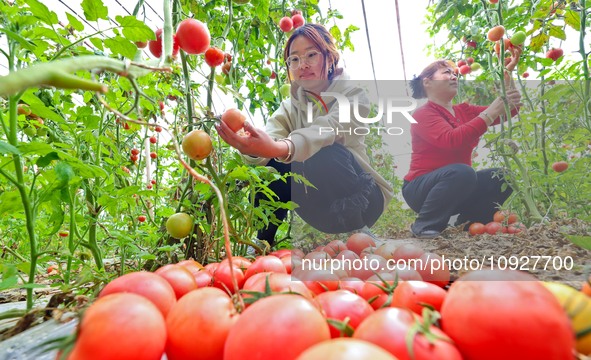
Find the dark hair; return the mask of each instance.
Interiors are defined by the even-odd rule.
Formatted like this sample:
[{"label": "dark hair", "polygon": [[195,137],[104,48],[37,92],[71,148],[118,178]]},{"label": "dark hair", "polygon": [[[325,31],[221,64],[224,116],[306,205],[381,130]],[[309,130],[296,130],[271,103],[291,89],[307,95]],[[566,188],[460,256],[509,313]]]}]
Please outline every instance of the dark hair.
[{"label": "dark hair", "polygon": [[412,97],[416,99],[421,99],[427,97],[423,84],[423,79],[431,79],[438,70],[442,68],[452,67],[452,63],[447,60],[437,60],[429,65],[423,70],[419,76],[415,76],[411,81],[410,84],[412,92]]},{"label": "dark hair", "polygon": [[[326,75],[328,80],[332,80],[336,73],[336,66],[340,58],[333,36],[330,33],[323,25],[317,24],[306,24],[293,31],[285,46],[284,53],[284,61],[287,62],[287,59],[290,55],[290,49],[291,45],[296,38],[300,36],[304,36],[314,44],[324,56],[325,64],[329,64],[328,74],[325,74],[326,66],[323,67],[321,75]],[[291,81],[290,73],[288,70],[288,76]]]}]

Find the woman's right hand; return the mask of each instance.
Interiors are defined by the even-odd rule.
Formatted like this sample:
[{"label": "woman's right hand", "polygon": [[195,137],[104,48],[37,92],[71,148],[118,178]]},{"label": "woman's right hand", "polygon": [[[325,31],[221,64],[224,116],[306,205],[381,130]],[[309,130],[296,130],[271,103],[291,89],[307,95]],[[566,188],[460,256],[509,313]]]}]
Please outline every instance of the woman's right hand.
[{"label": "woman's right hand", "polygon": [[[497,97],[486,110],[487,113],[493,121],[501,115],[505,115],[505,111],[504,102],[502,97]],[[521,95],[519,91],[515,89],[507,89],[506,94],[506,99],[509,106],[510,110],[512,110],[522,105],[521,100]],[[488,120],[486,125],[491,125]]]},{"label": "woman's right hand", "polygon": [[223,140],[231,146],[235,148],[243,154],[257,157],[270,158],[282,158],[287,156],[289,150],[284,142],[278,142],[274,140],[263,130],[256,128],[248,122],[244,122],[245,135],[241,135],[235,132],[227,126],[223,121],[215,125],[217,132]]}]

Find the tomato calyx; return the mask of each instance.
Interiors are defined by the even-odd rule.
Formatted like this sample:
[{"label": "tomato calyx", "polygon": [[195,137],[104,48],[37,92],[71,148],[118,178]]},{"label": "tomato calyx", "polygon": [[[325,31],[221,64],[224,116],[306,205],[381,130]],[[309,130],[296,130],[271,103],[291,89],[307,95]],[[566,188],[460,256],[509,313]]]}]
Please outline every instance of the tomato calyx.
[{"label": "tomato calyx", "polygon": [[[393,299],[395,289],[396,289],[399,283],[399,278],[397,273],[395,279],[392,284],[391,284],[378,274],[376,275],[382,283],[380,284],[376,282],[371,282],[371,284],[377,287],[381,290],[386,294],[387,294],[387,298],[384,304],[379,308],[385,308],[390,307]],[[380,297],[380,295],[376,295],[366,300],[370,305]]]},{"label": "tomato calyx", "polygon": [[330,325],[337,329],[340,333],[340,337],[352,337],[355,329],[350,325],[349,324],[350,320],[348,317],[343,321],[330,318],[325,319],[328,323]]},{"label": "tomato calyx", "polygon": [[447,337],[436,335],[431,331],[431,327],[436,325],[441,317],[441,315],[430,306],[426,306],[423,310],[422,315],[422,320],[416,319],[406,334],[405,341],[410,359],[415,359],[414,352],[414,340],[418,333],[424,336],[430,344],[434,344],[438,341],[444,341],[452,343],[451,339]]}]

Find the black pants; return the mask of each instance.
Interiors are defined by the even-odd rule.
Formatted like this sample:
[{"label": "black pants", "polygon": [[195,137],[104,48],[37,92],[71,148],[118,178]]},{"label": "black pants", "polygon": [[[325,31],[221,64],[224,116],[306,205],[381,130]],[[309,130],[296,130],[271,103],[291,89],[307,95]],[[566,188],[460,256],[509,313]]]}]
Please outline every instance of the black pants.
[{"label": "black pants", "polygon": [[502,205],[512,192],[510,187],[501,192],[502,185],[506,182],[501,175],[493,177],[493,173],[499,173],[501,169],[489,169],[477,171],[465,164],[451,164],[416,178],[409,182],[405,181],[402,190],[403,196],[407,203],[418,215],[412,227],[413,232],[417,233],[426,230],[442,231],[447,225],[451,216],[460,214],[455,224],[479,222],[486,224],[492,220],[498,205]]},{"label": "black pants", "polygon": [[[292,172],[302,175],[316,187],[315,189],[294,181],[289,177],[287,183],[282,181],[274,181],[268,187],[275,192],[281,202],[293,201],[300,206],[295,210],[305,222],[322,232],[334,234],[352,231],[367,226],[372,226],[382,213],[384,205],[382,192],[371,175],[363,171],[351,152],[342,145],[336,144],[323,148],[313,156],[304,162],[294,162],[286,164],[272,160],[267,164],[273,167],[281,174]],[[258,238],[273,244],[278,226],[270,223],[268,227],[259,231]],[[278,209],[274,214],[279,220],[284,220],[288,211],[284,209]],[[255,197],[255,206],[259,205],[260,200],[266,198],[258,192]]]}]

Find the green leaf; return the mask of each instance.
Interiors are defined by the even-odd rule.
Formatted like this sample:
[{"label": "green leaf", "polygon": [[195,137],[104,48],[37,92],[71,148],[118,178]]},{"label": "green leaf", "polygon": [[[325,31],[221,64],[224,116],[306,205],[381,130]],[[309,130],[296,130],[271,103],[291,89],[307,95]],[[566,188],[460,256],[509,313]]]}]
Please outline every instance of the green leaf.
[{"label": "green leaf", "polygon": [[100,38],[96,38],[92,37],[94,38],[90,38],[91,43],[100,50],[103,51],[104,51],[103,40],[99,39]]},{"label": "green leaf", "polygon": [[122,31],[124,36],[129,40],[135,42],[140,41],[155,40],[155,36],[154,31],[143,22],[139,20],[133,16],[117,16],[116,21],[123,27]]},{"label": "green leaf", "polygon": [[579,13],[569,9],[570,10],[566,10],[564,18],[566,24],[570,26],[574,29],[578,31],[582,30],[581,29],[581,19]]},{"label": "green leaf", "polygon": [[270,1],[271,0],[258,0],[257,2],[256,0],[255,12],[255,16],[260,20],[263,22],[267,21],[269,17]]},{"label": "green leaf", "polygon": [[552,25],[551,25],[548,32],[549,36],[551,36],[562,40],[566,40],[566,34],[563,28],[558,26]]},{"label": "green leaf", "polygon": [[111,50],[111,53],[121,55],[130,59],[134,58],[137,48],[134,44],[125,38],[120,36],[115,36],[117,37],[106,39],[104,41],[104,45]]},{"label": "green leaf", "polygon": [[57,153],[58,152],[52,152],[48,154],[39,158],[36,163],[36,165],[42,168],[48,166],[52,161],[60,159]]},{"label": "green leaf", "polygon": [[13,265],[6,265],[2,267],[2,280],[0,283],[0,291],[2,291],[13,288],[17,285],[18,281],[18,275],[16,267]]},{"label": "green leaf", "polygon": [[46,107],[42,100],[37,97],[34,93],[35,89],[29,89],[22,95],[22,100],[30,106],[32,112],[42,118],[51,120],[60,123],[62,123],[64,120],[61,116],[54,112],[50,109]]},{"label": "green leaf", "polygon": [[69,13],[66,13],[66,16],[69,22],[69,25],[72,26],[73,29],[77,31],[81,31],[84,30],[84,25],[74,16]]},{"label": "green leaf", "polygon": [[591,250],[591,236],[584,236],[570,235],[566,235],[566,236],[571,242],[580,247],[589,250]]},{"label": "green leaf", "polygon": [[101,0],[83,0],[81,4],[86,20],[91,21],[96,21],[100,19],[108,20],[108,9]]},{"label": "green leaf", "polygon": [[0,141],[0,154],[20,154],[19,150],[15,147],[12,145],[2,141]]},{"label": "green leaf", "polygon": [[50,11],[48,7],[42,3],[36,0],[26,0],[26,2],[29,6],[29,9],[33,15],[42,21],[49,25],[53,25],[59,22],[56,12]]},{"label": "green leaf", "polygon": [[10,191],[5,191],[0,194],[0,214],[8,213],[12,216],[16,211],[22,211],[22,203],[20,198],[20,194],[16,191],[8,192]]},{"label": "green leaf", "polygon": [[4,28],[0,28],[0,33],[4,33],[10,38],[18,42],[22,46],[27,49],[33,51],[35,48],[35,46],[31,44],[28,40],[24,38],[20,35],[9,30]]},{"label": "green leaf", "polygon": [[547,33],[540,32],[538,35],[534,36],[531,40],[530,47],[532,51],[537,52],[541,50],[543,46],[547,43],[549,39],[549,35],[545,34]]},{"label": "green leaf", "polygon": [[55,171],[58,182],[61,184],[65,185],[69,183],[75,175],[71,165],[65,162],[60,162],[55,166],[54,171]]}]

